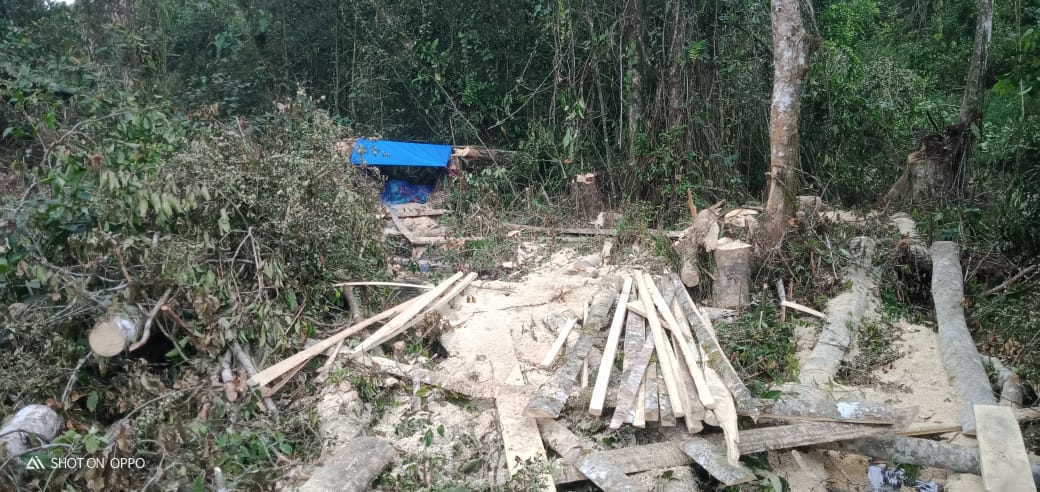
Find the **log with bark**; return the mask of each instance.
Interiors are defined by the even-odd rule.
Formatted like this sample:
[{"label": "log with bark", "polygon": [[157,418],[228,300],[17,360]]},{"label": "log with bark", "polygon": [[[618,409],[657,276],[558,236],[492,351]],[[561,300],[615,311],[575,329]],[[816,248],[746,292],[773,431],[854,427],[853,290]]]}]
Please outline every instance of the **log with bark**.
[{"label": "log with bark", "polygon": [[34,404],[20,408],[0,430],[0,448],[6,448],[8,454],[12,456],[19,456],[54,439],[63,426],[64,422],[52,408],[44,405]]},{"label": "log with bark", "polygon": [[324,458],[324,463],[315,469],[310,478],[299,488],[299,492],[315,492],[331,490],[346,492],[359,492],[371,490],[371,483],[381,474],[383,469],[397,456],[397,452],[393,446],[381,438],[369,436],[358,437],[335,449],[328,458]]},{"label": "log with bark", "polygon": [[93,352],[102,357],[112,357],[121,353],[141,337],[145,320],[143,315],[139,309],[133,306],[125,305],[113,305],[101,319],[95,324],[88,337],[88,342]]},{"label": "log with bark", "polygon": [[710,253],[717,246],[720,229],[719,225],[720,211],[724,202],[719,202],[713,206],[697,212],[690,227],[684,230],[673,244],[673,248],[679,254],[681,261],[680,277],[686,286],[692,287],[700,284],[700,277],[698,256],[701,250]]},{"label": "log with bark", "polygon": [[936,311],[940,352],[944,366],[962,403],[961,422],[964,433],[971,435],[975,433],[974,404],[992,405],[996,403],[982,360],[966,323],[963,307],[964,296],[959,249],[957,243],[940,241],[933,244],[930,250],[933,265],[932,280],[932,290]]}]

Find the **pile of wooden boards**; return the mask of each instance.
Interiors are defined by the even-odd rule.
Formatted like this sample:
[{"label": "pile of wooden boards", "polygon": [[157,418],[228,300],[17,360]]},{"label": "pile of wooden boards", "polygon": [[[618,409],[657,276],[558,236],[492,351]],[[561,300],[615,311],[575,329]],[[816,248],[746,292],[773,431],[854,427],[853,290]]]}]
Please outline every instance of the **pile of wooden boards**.
[{"label": "pile of wooden boards", "polygon": [[[386,322],[352,350],[352,354],[361,354],[390,340],[422,321],[428,314],[437,312],[455,298],[477,277],[476,273],[465,274],[458,272],[423,294],[346,328],[335,334],[314,344],[284,360],[252,375],[248,381],[249,385],[263,387],[271,383],[284,374],[289,373],[286,379],[292,377],[312,358],[332,348],[329,360],[333,360],[339,352],[345,339],[381,322]],[[274,387],[278,388],[285,382],[276,383]]]}]

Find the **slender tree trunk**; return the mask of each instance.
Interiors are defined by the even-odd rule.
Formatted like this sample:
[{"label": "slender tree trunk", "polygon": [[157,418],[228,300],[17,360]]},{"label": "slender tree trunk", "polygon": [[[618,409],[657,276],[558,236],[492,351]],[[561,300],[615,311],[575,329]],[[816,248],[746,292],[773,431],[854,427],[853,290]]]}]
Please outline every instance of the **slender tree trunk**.
[{"label": "slender tree trunk", "polygon": [[628,68],[630,81],[628,97],[628,157],[630,162],[635,162],[635,149],[644,111],[643,88],[643,64],[644,38],[642,18],[643,14],[642,0],[629,0],[630,10],[627,15],[629,26],[629,47],[631,51]]},{"label": "slender tree trunk", "polygon": [[770,176],[766,209],[767,221],[764,233],[769,245],[778,245],[786,231],[790,218],[794,215],[799,184],[799,139],[798,130],[801,92],[808,67],[805,37],[798,0],[771,0],[771,12],[774,61],[774,79],[770,119]]},{"label": "slender tree trunk", "polygon": [[981,124],[984,96],[983,80],[987,65],[989,43],[992,37],[993,19],[993,0],[980,0],[979,4],[975,35],[970,65],[961,106],[960,115],[958,123],[967,124]]}]

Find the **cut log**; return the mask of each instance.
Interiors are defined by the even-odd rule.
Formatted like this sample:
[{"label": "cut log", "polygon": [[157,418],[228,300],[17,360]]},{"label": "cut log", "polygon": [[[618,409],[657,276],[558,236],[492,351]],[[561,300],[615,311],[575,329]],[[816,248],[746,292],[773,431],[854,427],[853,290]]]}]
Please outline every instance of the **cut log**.
[{"label": "cut log", "polygon": [[569,349],[560,367],[549,380],[541,385],[525,410],[527,416],[537,418],[557,418],[564,407],[581,369],[593,346],[603,339],[601,331],[609,322],[609,313],[621,287],[621,280],[616,277],[611,277],[602,282],[591,302],[586,324],[582,328],[582,335],[573,347]]},{"label": "cut log", "polygon": [[820,393],[829,387],[853,339],[853,329],[857,327],[867,307],[868,293],[875,287],[871,278],[871,263],[875,247],[874,240],[862,236],[851,239],[850,246],[853,256],[853,263],[846,272],[845,279],[852,284],[849,288],[828,302],[827,317],[818,339],[810,355],[802,362],[799,377],[801,388],[795,390],[806,393],[810,400],[824,397]]},{"label": "cut log", "polygon": [[796,399],[786,397],[776,400],[758,400],[754,403],[760,410],[759,416],[763,417],[796,420],[819,421],[877,424],[896,424],[899,418],[899,410],[890,405],[855,401],[842,401],[838,402]]},{"label": "cut log", "polygon": [[627,312],[626,308],[631,292],[633,279],[629,276],[625,278],[605,344],[602,355],[592,396],[589,407],[589,414],[596,416],[602,415],[611,374],[617,351],[617,347],[624,325]]},{"label": "cut log", "polygon": [[732,366],[728,357],[722,349],[710,321],[706,324],[696,313],[700,308],[694,303],[688,292],[679,279],[675,274],[668,274],[675,289],[676,297],[682,308],[687,321],[693,330],[704,351],[707,365],[716,371],[723,380],[733,397],[738,409],[743,412],[753,412],[752,395]]},{"label": "cut log", "polygon": [[139,339],[144,321],[143,315],[136,307],[122,305],[109,311],[106,316],[95,324],[88,337],[88,342],[93,352],[102,357],[112,357],[121,353]]},{"label": "cut log", "polygon": [[1019,426],[1011,409],[1006,407],[990,405],[975,405],[974,409],[979,450],[980,466],[984,487],[987,492],[1022,491],[1036,491],[1033,481],[1029,462]]},{"label": "cut log", "polygon": [[[495,400],[500,429],[503,442],[507,466],[510,476],[517,474],[525,461],[546,462],[547,458],[540,434],[537,421],[523,412],[525,401],[533,394],[529,387],[504,384],[498,387]],[[548,486],[542,490],[555,490],[551,479],[547,478]]]},{"label": "cut log", "polygon": [[693,437],[682,443],[682,450],[713,477],[727,486],[731,486],[752,481],[757,477],[749,468],[738,463],[734,464],[731,460],[727,460],[725,448],[716,445],[700,437]]},{"label": "cut log", "polygon": [[715,282],[713,288],[715,305],[724,308],[739,308],[746,305],[750,300],[750,258],[751,246],[745,242],[728,238],[722,238],[719,242],[714,254],[717,269]]},{"label": "cut log", "polygon": [[[940,468],[956,473],[981,474],[979,449],[951,444],[945,442],[911,437],[887,436],[875,436],[816,445],[815,447],[858,454],[893,463]],[[1031,459],[1030,465],[1034,483],[1040,483],[1040,464]]]},{"label": "cut log", "polygon": [[959,248],[955,242],[934,242],[930,250],[932,261],[932,290],[938,325],[939,346],[944,366],[962,403],[961,422],[965,434],[974,435],[975,429],[973,405],[992,405],[996,402],[979,353],[967,326],[963,309],[964,298]]},{"label": "cut log", "polygon": [[0,430],[0,448],[5,448],[10,456],[19,456],[41,445],[48,443],[57,436],[58,432],[63,428],[64,422],[53,409],[44,405],[32,404],[19,409]]},{"label": "cut log", "polygon": [[556,339],[546,354],[541,364],[544,367],[550,367],[554,361],[566,342],[567,339],[573,328],[577,322],[577,318],[569,318],[560,329]]},{"label": "cut log", "polygon": [[383,469],[397,456],[397,450],[383,439],[370,436],[358,437],[335,449],[329,457],[313,471],[309,479],[299,488],[299,492],[318,492],[332,490],[347,492],[361,492],[371,490],[371,483],[381,474]]}]

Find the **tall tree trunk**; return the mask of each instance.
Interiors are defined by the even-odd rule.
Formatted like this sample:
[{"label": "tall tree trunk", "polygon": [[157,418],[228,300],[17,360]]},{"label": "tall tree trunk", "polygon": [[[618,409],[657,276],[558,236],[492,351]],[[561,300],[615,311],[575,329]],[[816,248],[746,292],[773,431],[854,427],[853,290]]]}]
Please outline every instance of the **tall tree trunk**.
[{"label": "tall tree trunk", "polygon": [[979,0],[979,4],[973,48],[958,121],[946,128],[944,132],[930,135],[923,138],[918,149],[907,156],[908,167],[886,195],[885,201],[889,203],[901,203],[909,201],[922,206],[928,206],[947,197],[960,195],[963,189],[973,142],[972,125],[981,130],[985,88],[983,82],[987,66],[988,48],[992,35],[993,11],[993,0]]},{"label": "tall tree trunk", "polygon": [[631,54],[629,61],[628,74],[630,81],[628,97],[628,131],[627,140],[629,162],[636,162],[635,150],[644,110],[643,83],[643,66],[644,38],[642,18],[643,14],[642,0],[630,0],[627,18],[629,26],[629,47]]},{"label": "tall tree trunk", "polygon": [[766,208],[767,222],[764,231],[766,241],[769,246],[778,245],[787,229],[789,220],[794,215],[799,184],[799,136],[798,132],[801,93],[808,66],[805,37],[798,0],[771,0],[771,9],[774,70],[774,79],[770,119],[770,176]]}]

